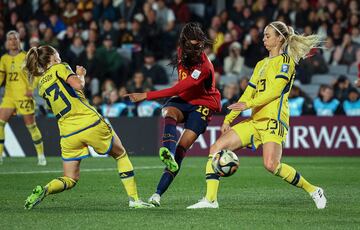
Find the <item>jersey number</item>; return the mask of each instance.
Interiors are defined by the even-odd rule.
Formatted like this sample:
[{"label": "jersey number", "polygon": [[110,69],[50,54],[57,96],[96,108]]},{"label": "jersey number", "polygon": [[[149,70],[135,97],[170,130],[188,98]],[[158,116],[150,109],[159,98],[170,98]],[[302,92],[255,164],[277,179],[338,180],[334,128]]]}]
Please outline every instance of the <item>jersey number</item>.
[{"label": "jersey number", "polygon": [[10,77],[9,80],[12,81],[18,81],[19,80],[18,77],[18,73],[16,72],[11,72],[9,73]]},{"label": "jersey number", "polygon": [[262,92],[266,90],[266,79],[262,79],[258,82],[260,82],[259,92]]},{"label": "jersey number", "polygon": [[60,97],[66,105],[66,106],[60,113],[56,114],[56,117],[59,118],[62,116],[63,116],[71,110],[71,104],[62,91],[60,91],[60,89],[57,83],[55,83],[52,85],[47,89],[46,90],[43,96],[47,102],[50,108],[51,106],[49,98],[52,91],[54,91],[54,96],[53,100],[54,102]]}]

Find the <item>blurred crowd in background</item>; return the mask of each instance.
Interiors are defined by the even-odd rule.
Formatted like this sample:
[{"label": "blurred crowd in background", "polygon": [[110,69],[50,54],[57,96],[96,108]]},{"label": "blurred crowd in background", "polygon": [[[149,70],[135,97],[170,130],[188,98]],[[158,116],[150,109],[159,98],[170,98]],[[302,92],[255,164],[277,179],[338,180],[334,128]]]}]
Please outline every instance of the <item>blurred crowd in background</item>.
[{"label": "blurred crowd in background", "polygon": [[[181,0],[72,0],[6,0],[0,0],[0,55],[6,52],[5,43],[7,30],[17,30],[20,35],[22,49],[26,51],[31,47],[49,44],[58,50],[63,61],[69,63],[74,70],[78,64],[87,68],[86,86],[85,91],[90,101],[104,117],[135,116],[146,117],[160,115],[161,101],[146,101],[135,105],[122,96],[127,93],[142,92],[169,87],[177,82],[177,71],[169,65],[171,59],[176,53],[177,40],[182,27],[186,22],[195,21],[201,23],[208,36],[215,41],[214,46],[204,50],[215,67],[217,84],[222,94],[222,114],[228,113],[227,106],[237,101],[244,91],[256,63],[268,55],[262,41],[264,28],[271,21],[280,20],[293,27],[299,33],[308,35],[315,33],[323,35],[325,48],[312,50],[308,58],[300,62],[296,71],[296,80],[289,99],[291,116],[309,115],[330,116],[341,114],[351,116],[360,116],[360,102],[359,91],[355,87],[353,81],[359,76],[360,60],[360,5],[358,0],[202,0],[189,1]],[[39,115],[51,116],[43,101],[37,96],[38,111]],[[243,111],[242,116],[249,116],[251,111]]]}]

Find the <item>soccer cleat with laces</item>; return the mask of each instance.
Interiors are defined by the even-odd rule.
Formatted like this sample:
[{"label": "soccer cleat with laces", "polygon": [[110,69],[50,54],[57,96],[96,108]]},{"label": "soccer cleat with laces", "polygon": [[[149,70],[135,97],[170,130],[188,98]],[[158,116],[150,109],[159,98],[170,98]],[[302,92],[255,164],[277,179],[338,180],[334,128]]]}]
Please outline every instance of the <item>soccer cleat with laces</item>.
[{"label": "soccer cleat with laces", "polygon": [[161,198],[159,194],[155,193],[149,198],[148,203],[149,201],[149,203],[154,205],[155,207],[159,207],[160,205],[160,200]]},{"label": "soccer cleat with laces", "polygon": [[28,210],[32,209],[32,208],[40,203],[44,198],[46,193],[46,189],[39,185],[38,184],[33,190],[31,195],[27,197],[26,201],[25,202],[24,208]]},{"label": "soccer cleat with laces", "polygon": [[174,157],[171,153],[168,148],[164,147],[161,147],[159,150],[159,155],[161,160],[167,167],[171,172],[176,172],[179,168],[178,164],[177,163],[174,158]]},{"label": "soccer cleat with laces", "polygon": [[319,187],[317,187],[317,189],[312,193],[310,193],[310,197],[311,196],[315,203],[317,208],[320,209],[324,209],[326,206],[327,200],[324,193],[323,189]]},{"label": "soccer cleat with laces", "polygon": [[155,205],[144,202],[142,200],[132,201],[134,200],[129,200],[129,207],[132,208],[136,208],[134,209],[141,208],[153,208],[154,206]]},{"label": "soccer cleat with laces", "polygon": [[46,166],[47,164],[47,163],[46,159],[44,155],[39,155],[38,158],[38,165],[41,166]]},{"label": "soccer cleat with laces", "polygon": [[195,204],[187,207],[187,209],[196,209],[213,208],[219,208],[219,205],[217,201],[215,201],[211,202],[204,197]]}]

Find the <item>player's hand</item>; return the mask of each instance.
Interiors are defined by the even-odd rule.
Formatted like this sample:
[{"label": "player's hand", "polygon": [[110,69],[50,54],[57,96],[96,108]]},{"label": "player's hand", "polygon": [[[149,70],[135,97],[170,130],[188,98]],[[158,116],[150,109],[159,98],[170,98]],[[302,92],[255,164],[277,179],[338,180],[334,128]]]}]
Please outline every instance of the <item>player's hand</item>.
[{"label": "player's hand", "polygon": [[244,102],[238,102],[233,104],[229,106],[228,105],[228,109],[236,111],[241,111],[239,112],[246,110],[247,108],[246,103]]},{"label": "player's hand", "polygon": [[230,130],[230,124],[226,123],[223,123],[221,129],[221,133],[223,134],[229,130]]},{"label": "player's hand", "polygon": [[25,94],[26,97],[33,97],[33,91],[31,90],[27,90]]},{"label": "player's hand", "polygon": [[85,76],[86,74],[86,69],[82,66],[76,66],[76,74],[80,76]]},{"label": "player's hand", "polygon": [[127,97],[128,96],[132,102],[138,102],[142,101],[146,99],[147,95],[146,93],[133,93],[131,94],[125,94],[124,97]]}]

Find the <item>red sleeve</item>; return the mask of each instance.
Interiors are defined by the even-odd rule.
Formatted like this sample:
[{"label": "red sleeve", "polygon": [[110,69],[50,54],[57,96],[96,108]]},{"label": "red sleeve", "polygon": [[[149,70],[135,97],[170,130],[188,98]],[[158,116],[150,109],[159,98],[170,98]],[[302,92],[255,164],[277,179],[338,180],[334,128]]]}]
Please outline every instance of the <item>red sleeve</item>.
[{"label": "red sleeve", "polygon": [[203,72],[200,73],[198,77],[194,76],[193,77],[194,71],[191,75],[186,78],[187,79],[182,80],[175,85],[173,87],[161,90],[155,91],[151,91],[147,93],[147,100],[151,100],[168,97],[179,95],[182,92],[188,90],[193,87],[198,85],[204,81],[208,75],[207,73]]}]

